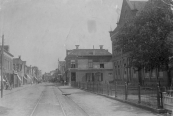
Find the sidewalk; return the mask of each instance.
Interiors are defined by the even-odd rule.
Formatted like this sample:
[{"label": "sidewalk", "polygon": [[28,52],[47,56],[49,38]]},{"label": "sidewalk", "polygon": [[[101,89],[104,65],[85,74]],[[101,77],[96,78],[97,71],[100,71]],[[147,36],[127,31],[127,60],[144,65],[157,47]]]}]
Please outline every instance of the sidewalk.
[{"label": "sidewalk", "polygon": [[[13,93],[21,90],[34,85],[36,84],[31,84],[33,85],[29,84],[25,84],[27,85],[22,85],[19,87],[12,88],[11,90],[7,89],[9,90],[3,90],[3,96],[5,96],[11,93]],[[1,89],[0,91],[0,96],[1,94]]]},{"label": "sidewalk", "polygon": [[126,103],[127,102],[120,102],[120,101],[110,97],[99,94],[94,93],[89,91],[83,90],[76,88],[74,88],[70,86],[59,86],[58,88],[63,92],[61,93],[71,94],[67,96],[76,103],[80,105],[85,111],[90,113],[91,111],[91,115],[95,115],[93,113],[97,114],[101,116],[101,115],[106,116],[112,116],[116,115],[123,116],[158,116],[162,116],[165,114],[159,114],[155,113],[150,110],[146,110],[142,108],[136,107],[134,105]]},{"label": "sidewalk", "polygon": [[[132,94],[128,95],[127,94],[127,99],[125,99],[125,95],[123,90],[123,92],[116,92],[118,93],[115,98],[115,93],[114,91],[112,95],[112,91],[111,93],[110,90],[106,91],[108,90],[103,87],[99,88],[99,92],[98,89],[94,88],[94,90],[91,85],[87,88],[86,86],[76,86],[75,88],[90,92],[95,94],[99,95],[112,99],[128,104],[148,110],[153,112],[160,113],[165,113],[168,111],[164,109],[158,109],[157,106],[157,102],[156,102],[157,100],[152,98],[150,95],[149,97],[141,95],[141,101],[142,102],[138,103],[138,98],[139,100],[138,96]],[[149,104],[145,101],[150,101]]]}]

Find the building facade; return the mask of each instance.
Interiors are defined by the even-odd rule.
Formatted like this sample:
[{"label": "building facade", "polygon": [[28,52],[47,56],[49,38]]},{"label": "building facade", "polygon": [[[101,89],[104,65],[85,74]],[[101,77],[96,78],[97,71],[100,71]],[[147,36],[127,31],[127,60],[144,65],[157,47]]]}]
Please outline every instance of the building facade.
[{"label": "building facade", "polygon": [[66,62],[66,66],[67,78],[70,85],[72,81],[73,82],[95,82],[108,83],[112,81],[113,81],[112,74],[112,63],[111,58],[112,60],[112,54],[105,49],[103,49],[103,46],[100,46],[100,49],[81,49],[77,48],[80,46],[76,45],[76,49],[66,51],[66,56],[65,60]]},{"label": "building facade", "polygon": [[122,8],[121,11],[120,18],[115,29],[115,30],[110,32],[111,42],[112,40],[112,44],[113,60],[112,58],[113,64],[113,76],[116,82],[119,83],[123,83],[127,82],[136,85],[140,84],[142,85],[155,86],[159,81],[161,84],[162,85],[167,85],[168,83],[168,79],[167,72],[163,70],[160,70],[159,72],[159,76],[157,79],[156,75],[156,71],[155,69],[151,70],[147,70],[143,69],[139,71],[133,67],[128,67],[130,62],[129,53],[125,53],[120,49],[117,48],[117,42],[116,40],[118,39],[117,35],[119,31],[119,29],[125,22],[125,21],[129,20],[134,17],[138,15],[138,13],[145,8],[146,4],[150,2],[151,1],[139,1],[123,0]]},{"label": "building facade", "polygon": [[59,81],[63,81],[67,82],[68,80],[66,77],[65,68],[66,70],[66,62],[64,61],[58,61],[58,71],[57,69],[58,73],[57,71],[58,75],[58,79]]},{"label": "building facade", "polygon": [[[13,56],[10,52],[9,50],[9,46],[7,45],[4,46],[3,55],[3,75],[4,81],[9,82],[7,83],[11,86],[13,86],[13,81],[14,83],[13,76]],[[2,57],[0,53],[0,55],[0,66],[1,64],[1,59]]]},{"label": "building facade", "polygon": [[32,84],[33,80],[31,77],[31,70],[30,66],[25,65],[25,66],[24,70],[25,69],[24,73],[24,77],[25,79],[23,83],[26,84]]},{"label": "building facade", "polygon": [[38,83],[38,77],[39,71],[38,67],[34,66],[32,67],[32,71],[33,83]]},{"label": "building facade", "polygon": [[14,87],[18,87],[24,84],[25,80],[24,82],[25,78],[24,75],[25,77],[25,69],[26,61],[22,61],[21,58],[21,56],[17,57],[19,58],[14,58],[13,61],[13,65],[14,73],[13,71],[14,75],[13,74],[14,82]]}]

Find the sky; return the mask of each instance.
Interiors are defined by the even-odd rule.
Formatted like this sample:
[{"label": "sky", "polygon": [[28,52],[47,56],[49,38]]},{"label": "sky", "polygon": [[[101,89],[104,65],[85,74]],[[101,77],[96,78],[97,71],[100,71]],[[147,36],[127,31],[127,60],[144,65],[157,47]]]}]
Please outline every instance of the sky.
[{"label": "sky", "polygon": [[119,14],[117,13],[117,9],[121,9],[122,1],[124,0],[0,0],[0,35],[4,34],[5,40],[5,45],[10,45],[10,53],[14,55],[14,58],[21,56],[22,60],[27,62],[27,66],[37,66],[43,73],[48,71],[55,70],[58,66],[58,58],[61,62],[65,58],[66,54],[66,49],[75,49],[75,45],[80,45],[79,48],[82,49],[93,49],[91,48],[99,49],[99,45],[104,45],[103,49],[108,49],[112,54],[112,46],[109,31],[115,29]]}]

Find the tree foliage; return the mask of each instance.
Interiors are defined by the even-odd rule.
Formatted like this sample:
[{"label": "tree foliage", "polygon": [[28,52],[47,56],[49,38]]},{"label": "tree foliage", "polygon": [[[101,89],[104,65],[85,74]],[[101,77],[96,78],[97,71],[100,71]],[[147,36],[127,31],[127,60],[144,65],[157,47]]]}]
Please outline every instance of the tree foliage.
[{"label": "tree foliage", "polygon": [[132,60],[132,66],[139,68],[143,67],[144,66],[148,66],[154,68],[155,68],[161,65],[167,65],[169,61],[169,57],[172,55],[173,41],[173,13],[168,5],[163,3],[161,0],[153,0],[152,2],[148,3],[144,9],[136,16],[132,19],[127,21],[123,24],[119,30],[117,42],[118,47],[122,49],[124,53],[130,53],[130,56]]}]

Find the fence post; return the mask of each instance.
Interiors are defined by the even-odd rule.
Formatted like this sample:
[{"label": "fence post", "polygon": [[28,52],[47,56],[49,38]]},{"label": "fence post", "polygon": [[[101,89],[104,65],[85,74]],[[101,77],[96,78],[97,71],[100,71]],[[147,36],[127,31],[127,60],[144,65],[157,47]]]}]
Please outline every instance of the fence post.
[{"label": "fence post", "polygon": [[138,85],[138,100],[139,100],[138,102],[140,105],[141,101],[141,93],[140,89],[141,91],[140,82]]},{"label": "fence post", "polygon": [[109,97],[109,85],[107,83],[107,94]]},{"label": "fence post", "polygon": [[102,84],[102,95],[104,92],[104,84]]},{"label": "fence post", "polygon": [[88,91],[88,82],[86,82],[86,88]]},{"label": "fence post", "polygon": [[115,80],[115,97],[117,97],[117,84]]},{"label": "fence post", "polygon": [[93,82],[93,93],[94,91],[94,80]]},{"label": "fence post", "polygon": [[127,100],[127,83],[125,81],[125,100]]},{"label": "fence post", "polygon": [[98,93],[98,81],[97,84],[97,89],[96,93]]},{"label": "fence post", "polygon": [[157,83],[157,108],[160,109],[160,90],[159,83]]}]

